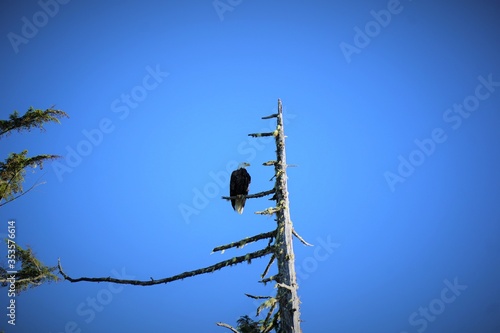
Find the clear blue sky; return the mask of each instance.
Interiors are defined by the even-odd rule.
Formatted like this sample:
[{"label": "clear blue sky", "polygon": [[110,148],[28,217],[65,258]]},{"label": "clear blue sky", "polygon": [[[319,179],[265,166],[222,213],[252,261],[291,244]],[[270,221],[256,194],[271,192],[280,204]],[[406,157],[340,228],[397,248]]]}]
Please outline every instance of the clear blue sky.
[{"label": "clear blue sky", "polygon": [[[271,205],[266,199],[248,200],[243,216],[236,214],[220,196],[229,194],[228,175],[237,162],[250,161],[251,193],[271,189],[272,170],[260,164],[275,157],[273,141],[249,139],[246,134],[272,128],[272,121],[259,119],[276,111],[278,97],[283,101],[286,123],[288,162],[299,166],[288,170],[292,220],[297,230],[314,248],[295,242],[303,332],[326,333],[401,332],[494,333],[500,332],[500,204],[499,150],[500,134],[500,87],[499,10],[496,1],[279,1],[219,1],[215,8],[213,1],[4,1],[0,4],[1,119],[17,109],[57,107],[72,117],[46,127],[47,131],[16,134],[0,141],[1,156],[28,148],[30,154],[51,153],[65,156],[60,162],[28,174],[26,188],[39,179],[47,183],[0,210],[0,232],[5,238],[8,218],[17,220],[17,243],[31,246],[43,263],[54,266],[60,256],[65,271],[72,276],[116,276],[114,272],[136,279],[162,278],[209,265],[265,246],[261,244],[210,255],[213,247],[274,229],[274,220],[252,214]],[[229,332],[214,325],[218,321],[234,324],[240,315],[253,315],[257,306],[243,294],[274,295],[273,285],[263,286],[257,282],[269,259],[265,258],[204,276],[152,287],[60,282],[36,288],[18,296],[16,327],[8,326],[5,314],[8,297],[3,290],[0,326],[11,332]]]}]

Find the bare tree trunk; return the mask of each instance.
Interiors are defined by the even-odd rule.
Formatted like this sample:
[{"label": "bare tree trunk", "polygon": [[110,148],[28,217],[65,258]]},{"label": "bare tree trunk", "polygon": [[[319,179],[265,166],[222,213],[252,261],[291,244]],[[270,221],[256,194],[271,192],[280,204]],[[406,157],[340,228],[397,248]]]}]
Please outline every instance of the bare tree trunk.
[{"label": "bare tree trunk", "polygon": [[300,333],[300,317],[299,300],[297,292],[298,287],[296,279],[295,265],[295,261],[292,238],[293,228],[290,217],[286,170],[287,166],[286,159],[284,127],[281,100],[278,100],[277,131],[276,139],[277,155],[277,160],[275,164],[276,184],[276,202],[279,209],[276,213],[278,226],[276,240],[276,257],[278,265],[278,293],[280,320],[280,332],[287,333]]}]

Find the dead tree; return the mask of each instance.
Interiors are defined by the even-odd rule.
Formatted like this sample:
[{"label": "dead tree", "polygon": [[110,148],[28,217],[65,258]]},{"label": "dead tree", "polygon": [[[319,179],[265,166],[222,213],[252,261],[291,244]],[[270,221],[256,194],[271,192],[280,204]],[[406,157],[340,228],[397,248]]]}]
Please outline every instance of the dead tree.
[{"label": "dead tree", "polygon": [[[301,332],[300,325],[300,321],[299,300],[297,292],[298,287],[296,279],[295,264],[295,259],[292,240],[293,228],[290,216],[286,170],[287,168],[285,143],[284,124],[282,113],[282,105],[280,100],[278,100],[278,113],[265,118],[277,117],[277,125],[276,129],[272,134],[275,138],[277,159],[264,164],[267,165],[274,165],[276,181],[274,198],[276,202],[276,206],[261,213],[267,214],[272,213],[276,214],[277,227],[276,232],[276,241],[274,245],[274,251],[272,259],[276,259],[278,267],[278,275],[266,279],[269,281],[273,280],[277,282],[278,291],[276,296],[279,306],[280,332]],[[250,135],[257,138],[263,134],[268,135],[271,133],[258,133]]]},{"label": "dead tree", "polygon": [[[144,286],[163,284],[198,275],[213,272],[220,269],[254,259],[271,254],[270,260],[261,276],[261,282],[265,284],[273,282],[277,288],[277,293],[275,297],[269,296],[257,296],[246,294],[250,298],[266,300],[257,308],[257,316],[266,308],[268,312],[261,328],[261,332],[269,332],[273,329],[277,329],[281,333],[300,333],[300,311],[295,268],[295,260],[292,239],[293,234],[303,243],[309,246],[296,232],[293,228],[290,217],[286,170],[288,165],[286,159],[284,125],[281,100],[278,100],[278,113],[262,118],[266,119],[277,118],[277,127],[273,132],[263,133],[253,133],[248,135],[253,137],[274,136],[276,143],[276,160],[265,162],[264,166],[274,166],[275,186],[270,190],[244,196],[248,199],[262,197],[273,194],[271,200],[277,202],[275,206],[255,213],[263,215],[275,215],[276,229],[214,248],[212,252],[224,251],[231,248],[240,248],[247,244],[268,238],[268,245],[260,250],[226,260],[210,266],[186,272],[162,279],[138,280],[126,280],[107,277],[93,278],[89,277],[71,278],[63,270],[59,259],[58,265],[59,273],[67,280],[71,282],[106,282]],[[276,260],[278,273],[272,276],[266,277],[271,266]],[[234,332],[238,332],[236,329],[225,323],[217,323],[218,326],[225,327]],[[221,197],[227,201],[236,197]]]}]

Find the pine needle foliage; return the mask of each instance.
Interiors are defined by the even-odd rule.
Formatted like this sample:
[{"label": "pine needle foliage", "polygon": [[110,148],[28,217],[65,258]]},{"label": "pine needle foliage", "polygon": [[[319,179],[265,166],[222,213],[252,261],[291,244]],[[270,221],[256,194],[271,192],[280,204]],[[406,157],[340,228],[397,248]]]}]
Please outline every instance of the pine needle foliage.
[{"label": "pine needle foliage", "polygon": [[[4,200],[0,205],[2,206],[9,202],[14,200],[23,194],[23,184],[27,167],[43,169],[43,165],[44,161],[61,158],[57,155],[44,154],[31,157],[27,156],[28,151],[24,150],[20,153],[10,153],[6,160],[0,163],[0,202]],[[60,118],[70,118],[64,111],[51,108],[44,110],[31,108],[21,117],[16,110],[10,115],[8,120],[0,120],[0,139],[9,135],[14,131],[20,132],[24,130],[30,131],[35,127],[45,132],[44,124],[48,122],[60,123]],[[37,185],[32,185],[31,189]]]},{"label": "pine needle foliage", "polygon": [[45,110],[37,109],[30,107],[26,113],[20,117],[18,111],[15,111],[10,115],[8,120],[0,120],[0,137],[10,135],[13,130],[20,132],[23,130],[31,131],[32,128],[37,128],[43,131],[45,130],[43,126],[45,123],[50,122],[60,123],[59,118],[69,118],[69,116],[63,111],[50,108]]},{"label": "pine needle foliage", "polygon": [[[57,269],[57,266],[51,267],[46,266],[39,260],[35,256],[31,248],[24,249],[16,243],[15,246],[15,262],[20,263],[21,269],[14,274],[9,274],[8,271],[12,271],[12,269],[5,267],[0,267],[0,285],[7,288],[10,284],[9,278],[14,275],[15,290],[17,294],[30,288],[38,286],[46,282],[53,282],[59,280],[58,276],[52,273]],[[6,243],[10,240],[6,239]]]},{"label": "pine needle foliage", "polygon": [[19,193],[23,193],[23,184],[27,166],[33,168],[39,167],[43,170],[43,162],[47,160],[53,160],[61,157],[57,155],[49,155],[45,154],[32,157],[27,157],[28,150],[25,150],[20,153],[11,153],[5,161],[0,163],[0,200],[11,201]]}]

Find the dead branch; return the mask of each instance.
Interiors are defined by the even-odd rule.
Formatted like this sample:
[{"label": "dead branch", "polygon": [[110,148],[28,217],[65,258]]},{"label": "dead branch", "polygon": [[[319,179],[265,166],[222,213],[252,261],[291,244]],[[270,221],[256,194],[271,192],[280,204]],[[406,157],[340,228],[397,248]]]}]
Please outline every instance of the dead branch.
[{"label": "dead branch", "polygon": [[225,267],[241,263],[245,261],[249,262],[253,259],[262,257],[273,252],[275,250],[271,247],[267,247],[261,250],[246,254],[247,255],[232,258],[204,268],[186,272],[170,277],[157,280],[153,279],[145,281],[135,280],[125,280],[108,277],[91,278],[87,277],[73,278],[64,273],[61,265],[60,258],[58,261],[58,265],[59,273],[67,280],[73,283],[78,282],[110,282],[120,284],[128,284],[133,285],[148,286],[160,284],[164,284],[178,280],[194,276],[213,272],[221,269]]},{"label": "dead branch", "polygon": [[277,112],[276,114],[274,114],[267,116],[262,117],[261,119],[265,119],[263,120],[268,119],[275,118],[279,115],[278,114]]},{"label": "dead branch", "polygon": [[277,283],[277,286],[283,288],[288,289],[286,290],[294,291],[294,289],[290,286],[283,283]]},{"label": "dead branch", "polygon": [[261,278],[264,278],[267,274],[276,257],[276,256],[273,252],[273,254],[270,259],[270,260],[261,276]]},{"label": "dead branch", "polygon": [[260,137],[275,136],[276,134],[276,132],[266,132],[264,133],[254,133],[248,134],[248,136],[255,137]]},{"label": "dead branch", "polygon": [[[267,326],[266,326],[262,332],[263,333],[267,333],[274,329],[278,327],[278,321],[280,317],[279,315],[279,311],[274,314],[272,322]],[[263,326],[265,326],[265,324],[268,319],[267,317],[265,322]]]},{"label": "dead branch", "polygon": [[249,199],[253,198],[257,198],[265,196],[271,194],[275,192],[275,191],[274,187],[273,189],[267,191],[259,192],[254,194],[248,195],[230,196],[229,197],[223,196],[222,195],[222,199],[229,200],[243,198]]},{"label": "dead branch", "polygon": [[257,308],[256,315],[258,317],[263,309],[267,308],[271,308],[271,311],[273,311],[275,306],[277,302],[277,299],[273,297],[271,297],[264,302]]},{"label": "dead branch", "polygon": [[254,214],[267,215],[271,215],[281,210],[280,208],[275,207],[271,207],[261,211],[254,212],[256,213]]},{"label": "dead branch", "polygon": [[236,329],[229,325],[221,322],[217,322],[216,325],[219,326],[224,327],[229,329],[233,332],[236,333],[240,333],[240,332],[236,330]]},{"label": "dead branch", "polygon": [[276,234],[276,230],[275,230],[268,232],[259,234],[255,236],[245,238],[239,241],[235,242],[229,244],[216,247],[212,250],[212,253],[220,251],[225,251],[225,250],[230,248],[237,247],[239,248],[244,246],[249,243],[268,238],[274,238]]},{"label": "dead branch", "polygon": [[298,234],[294,228],[292,230],[293,235],[299,239],[304,245],[309,246],[313,246],[313,245],[307,242]]},{"label": "dead branch", "polygon": [[246,296],[254,299],[268,299],[273,297],[270,296],[256,296],[249,294],[245,293]]},{"label": "dead branch", "polygon": [[268,282],[275,281],[278,279],[278,276],[274,275],[272,276],[268,277],[270,278],[263,279],[260,281],[259,282],[264,284],[265,286]]}]

